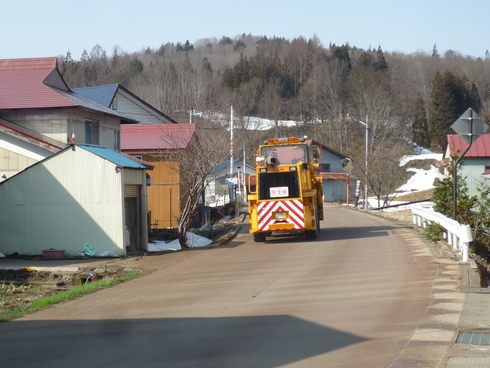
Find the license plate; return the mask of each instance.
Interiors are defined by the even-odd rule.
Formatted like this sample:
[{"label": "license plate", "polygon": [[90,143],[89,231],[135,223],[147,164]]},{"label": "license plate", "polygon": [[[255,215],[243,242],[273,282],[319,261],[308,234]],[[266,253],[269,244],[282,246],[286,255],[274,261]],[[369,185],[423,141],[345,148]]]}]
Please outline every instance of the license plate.
[{"label": "license plate", "polygon": [[286,197],[290,196],[289,195],[289,188],[287,187],[271,187],[270,190],[270,194],[271,198]]}]

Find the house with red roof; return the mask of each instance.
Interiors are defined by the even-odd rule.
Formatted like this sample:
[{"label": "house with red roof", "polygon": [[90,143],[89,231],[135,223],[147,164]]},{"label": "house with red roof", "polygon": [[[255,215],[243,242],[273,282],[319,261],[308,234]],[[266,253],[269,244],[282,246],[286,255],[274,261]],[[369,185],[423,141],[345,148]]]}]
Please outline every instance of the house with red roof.
[{"label": "house with red roof", "polygon": [[121,125],[121,152],[145,161],[154,165],[151,175],[151,185],[147,188],[149,221],[153,229],[178,228],[177,219],[180,214],[184,202],[185,194],[180,183],[180,179],[176,164],[171,158],[171,154],[188,148],[189,143],[195,136],[195,124],[140,124],[136,125]]},{"label": "house with red roof", "polygon": [[97,145],[118,151],[120,150],[120,124],[135,124],[139,121],[125,114],[102,105],[69,89],[58,70],[58,62],[56,56],[47,58],[13,59],[0,60],[0,158],[0,181],[24,169],[33,163],[41,160],[66,147],[68,143]]},{"label": "house with red roof", "polygon": [[[460,161],[463,165],[458,167],[458,172],[462,177],[466,177],[466,182],[469,196],[478,195],[478,188],[484,183],[490,184],[490,134],[482,134],[471,146],[469,150]],[[451,158],[456,158],[461,156],[469,146],[458,134],[448,134],[446,140],[446,145],[443,156],[443,161],[449,164],[445,170],[452,170]]]},{"label": "house with red roof", "polygon": [[0,199],[0,234],[0,252],[17,252],[21,254],[39,254],[41,247],[63,247],[69,256],[83,250],[85,242],[101,251],[109,250],[118,255],[125,255],[127,251],[142,251],[147,249],[147,193],[146,172],[152,168],[151,164],[126,157],[120,152],[121,136],[121,125],[136,125],[138,120],[121,112],[105,106],[70,90],[58,70],[57,58],[0,60]]}]

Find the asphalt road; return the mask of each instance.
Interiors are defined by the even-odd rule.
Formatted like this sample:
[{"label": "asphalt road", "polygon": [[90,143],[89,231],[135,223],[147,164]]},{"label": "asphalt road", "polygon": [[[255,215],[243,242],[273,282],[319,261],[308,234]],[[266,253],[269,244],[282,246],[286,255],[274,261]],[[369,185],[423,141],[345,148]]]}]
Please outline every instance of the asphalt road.
[{"label": "asphalt road", "polygon": [[148,276],[0,325],[0,367],[224,367],[263,367],[439,367],[451,343],[462,306],[454,291],[459,285],[458,264],[435,262],[425,244],[414,231],[386,220],[343,208],[327,207],[319,240],[310,241],[294,236],[271,237],[265,244],[254,243],[248,233],[242,232],[227,246],[181,252],[147,258],[156,271]]}]

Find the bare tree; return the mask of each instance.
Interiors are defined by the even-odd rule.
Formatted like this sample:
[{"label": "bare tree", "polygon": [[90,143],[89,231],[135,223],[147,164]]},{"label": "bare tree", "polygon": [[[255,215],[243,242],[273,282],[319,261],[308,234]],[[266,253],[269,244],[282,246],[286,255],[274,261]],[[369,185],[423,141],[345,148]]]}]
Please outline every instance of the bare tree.
[{"label": "bare tree", "polygon": [[[179,174],[181,188],[183,192],[180,199],[181,203],[181,209],[178,219],[179,242],[182,248],[188,248],[187,239],[187,232],[193,226],[199,202],[204,192],[205,187],[214,179],[210,175],[215,167],[221,162],[230,157],[229,152],[229,139],[227,131],[222,128],[211,125],[207,125],[196,128],[196,133],[188,143],[184,142],[185,136],[174,134],[161,137],[165,142],[173,148],[168,153],[162,153],[162,159],[168,162],[170,168]],[[185,145],[187,149],[178,149]]]},{"label": "bare tree", "polygon": [[376,152],[376,154],[370,162],[370,166],[368,178],[368,183],[370,188],[378,200],[378,208],[387,206],[393,200],[396,195],[395,190],[407,181],[407,177],[406,168],[400,166],[400,158],[409,151],[402,145],[397,145],[395,141],[384,141]]}]

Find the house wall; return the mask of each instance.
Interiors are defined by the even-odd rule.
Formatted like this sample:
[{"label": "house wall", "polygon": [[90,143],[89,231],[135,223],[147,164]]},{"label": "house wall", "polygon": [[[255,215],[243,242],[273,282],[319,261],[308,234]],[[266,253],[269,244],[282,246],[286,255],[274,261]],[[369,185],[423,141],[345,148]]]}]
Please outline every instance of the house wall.
[{"label": "house wall", "polygon": [[99,146],[106,147],[110,149],[116,150],[115,132],[120,132],[120,119],[115,117],[103,114],[103,113],[79,109],[71,109],[69,115],[68,130],[68,134],[67,138],[71,136],[74,131],[75,135],[75,143],[80,144],[86,143],[85,136],[85,124],[86,120],[90,120],[99,122]]},{"label": "house wall", "polygon": [[490,185],[490,181],[482,176],[485,170],[485,165],[490,165],[490,158],[462,158],[463,166],[458,168],[458,174],[461,174],[462,178],[466,176],[466,182],[468,189],[468,194],[471,196],[479,196],[478,189],[485,181]]},{"label": "house wall", "polygon": [[168,122],[157,117],[154,112],[150,109],[146,109],[142,107],[124,95],[119,91],[116,96],[117,100],[117,106],[116,110],[125,114],[131,117],[136,120],[140,121],[141,124],[159,124],[166,123]]},{"label": "house wall", "polygon": [[41,162],[0,185],[0,252],[7,254],[15,252],[22,254],[41,254],[43,249],[65,249],[67,257],[77,255],[87,243],[99,251],[111,251],[119,255],[125,255],[123,236],[123,196],[122,175],[116,172],[114,164],[80,148],[64,150],[50,159]]},{"label": "house wall", "polygon": [[178,227],[177,218],[181,212],[180,208],[181,204],[181,188],[179,176],[177,172],[170,167],[176,163],[162,162],[160,156],[155,156],[144,154],[142,159],[155,165],[154,169],[148,173],[151,177],[151,186],[147,187],[148,197],[148,210],[151,214],[151,224],[152,228],[164,229],[170,227]]},{"label": "house wall", "polygon": [[116,117],[110,116],[102,113],[79,108],[63,109],[28,109],[2,112],[2,118],[66,144],[69,138],[75,132],[75,143],[80,144],[85,144],[85,120],[90,120],[99,122],[99,146],[108,147],[106,148],[115,149],[115,132],[120,132],[120,119]]},{"label": "house wall", "polygon": [[340,157],[332,152],[322,147],[320,156],[319,161],[320,164],[330,164],[330,171],[328,172],[335,173],[344,173],[342,166],[342,163],[343,157]]},{"label": "house wall", "polygon": [[7,120],[31,130],[43,134],[63,143],[67,143],[67,134],[69,113],[69,109],[56,109],[25,109],[6,111],[2,112],[1,117]]}]

